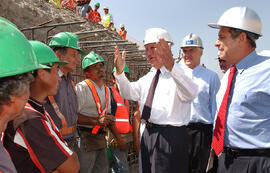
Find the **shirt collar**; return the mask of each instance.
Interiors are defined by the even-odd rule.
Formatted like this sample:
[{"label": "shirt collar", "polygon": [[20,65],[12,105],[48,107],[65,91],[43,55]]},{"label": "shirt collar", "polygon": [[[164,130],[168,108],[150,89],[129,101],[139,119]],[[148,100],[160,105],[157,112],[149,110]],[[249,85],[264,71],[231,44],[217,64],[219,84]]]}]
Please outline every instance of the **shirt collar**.
[{"label": "shirt collar", "polygon": [[[167,72],[169,71],[167,70],[163,65],[160,69],[162,75],[163,75]],[[150,71],[156,73],[157,69],[153,67],[152,67]]]},{"label": "shirt collar", "polygon": [[193,72],[196,72],[194,73],[199,72],[200,72],[203,67],[200,65],[196,66],[194,69],[193,67]]},{"label": "shirt collar", "polygon": [[258,55],[257,54],[255,50],[253,51],[248,55],[241,60],[236,64],[236,67],[240,74],[247,68],[253,64],[254,62],[255,61],[256,61]]},{"label": "shirt collar", "polygon": [[58,73],[59,77],[61,78],[64,74],[59,68]]}]

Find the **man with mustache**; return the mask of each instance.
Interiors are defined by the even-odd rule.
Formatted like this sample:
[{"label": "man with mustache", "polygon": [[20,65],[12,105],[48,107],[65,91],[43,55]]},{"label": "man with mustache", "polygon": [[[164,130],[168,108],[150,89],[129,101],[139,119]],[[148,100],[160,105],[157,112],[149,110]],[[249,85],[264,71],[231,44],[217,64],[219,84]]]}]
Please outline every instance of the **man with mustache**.
[{"label": "man with mustache", "polygon": [[82,68],[85,74],[86,79],[76,85],[76,90],[78,101],[79,108],[78,111],[78,125],[80,138],[81,140],[80,145],[79,158],[81,166],[81,173],[107,173],[109,168],[107,156],[106,151],[106,141],[105,137],[106,133],[106,127],[110,128],[111,131],[116,138],[117,143],[120,150],[125,150],[126,146],[125,142],[117,131],[115,124],[115,120],[114,116],[110,114],[111,112],[110,92],[108,87],[105,84],[105,73],[104,62],[103,58],[99,55],[92,51],[86,56],[84,58],[82,62]]}]

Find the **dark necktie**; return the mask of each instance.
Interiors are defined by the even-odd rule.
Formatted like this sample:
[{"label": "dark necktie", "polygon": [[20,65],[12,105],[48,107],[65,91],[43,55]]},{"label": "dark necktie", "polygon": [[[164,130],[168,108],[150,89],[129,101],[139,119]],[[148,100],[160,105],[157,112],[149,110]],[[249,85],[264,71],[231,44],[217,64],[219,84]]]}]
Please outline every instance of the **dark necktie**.
[{"label": "dark necktie", "polygon": [[144,105],[144,107],[142,113],[142,119],[146,121],[150,118],[151,111],[153,99],[156,87],[159,79],[160,69],[158,69],[153,79],[150,87],[148,93],[146,101]]},{"label": "dark necktie", "polygon": [[221,104],[220,107],[215,124],[214,134],[213,136],[212,147],[218,157],[221,152],[222,152],[224,143],[225,122],[226,116],[228,99],[231,87],[231,86],[236,69],[235,65],[233,65],[230,69],[230,71],[228,79],[227,88],[225,93]]}]

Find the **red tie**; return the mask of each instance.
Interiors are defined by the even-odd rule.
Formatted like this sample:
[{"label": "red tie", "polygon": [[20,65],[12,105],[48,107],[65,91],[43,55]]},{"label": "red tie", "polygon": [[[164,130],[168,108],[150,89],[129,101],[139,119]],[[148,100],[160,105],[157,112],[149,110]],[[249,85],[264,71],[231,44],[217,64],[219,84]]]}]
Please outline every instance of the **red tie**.
[{"label": "red tie", "polygon": [[235,65],[234,65],[230,68],[230,72],[229,74],[227,88],[225,93],[221,104],[220,107],[215,124],[214,134],[213,136],[212,147],[218,157],[221,152],[222,152],[224,143],[224,139],[225,123],[227,109],[228,97],[230,92],[231,86],[236,69]]}]

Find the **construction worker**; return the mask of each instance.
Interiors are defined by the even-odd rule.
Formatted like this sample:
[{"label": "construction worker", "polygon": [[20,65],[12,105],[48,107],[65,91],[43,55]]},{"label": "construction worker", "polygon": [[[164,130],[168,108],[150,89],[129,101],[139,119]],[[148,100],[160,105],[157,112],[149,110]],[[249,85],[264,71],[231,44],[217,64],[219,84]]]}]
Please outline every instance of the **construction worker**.
[{"label": "construction worker", "polygon": [[223,73],[226,73],[227,71],[231,66],[232,65],[225,60],[226,59],[221,59],[220,56],[220,52],[218,52],[218,56],[217,60],[218,58],[220,68]]},{"label": "construction worker", "polygon": [[214,72],[200,65],[201,57],[203,54],[203,45],[202,41],[200,37],[190,32],[183,40],[180,49],[182,49],[182,59],[181,63],[185,65],[186,68],[193,69],[190,77],[197,85],[199,89],[198,92],[198,96],[192,101],[191,106],[190,119],[189,123],[186,127],[187,132],[189,137],[189,146],[188,150],[189,154],[189,173],[205,172],[207,165],[211,147],[213,124],[215,116],[216,110],[216,94],[220,86],[220,82],[217,74]]},{"label": "construction worker", "polygon": [[[60,61],[56,56],[52,49],[51,49],[46,45],[38,41],[30,41],[31,44],[40,64],[46,65],[41,69],[39,69],[33,72],[35,79],[31,86],[30,93],[30,97],[24,108],[22,115],[9,123],[5,133],[4,144],[10,154],[18,173],[29,172],[63,172],[76,173],[79,169],[79,162],[76,153],[73,153],[66,145],[59,131],[50,117],[50,116],[46,111],[42,103],[47,96],[56,94],[60,78],[58,74],[58,65],[63,65],[67,63]],[[24,140],[18,140],[18,138],[22,139]]]},{"label": "construction worker", "polygon": [[[129,103],[127,99],[123,99],[120,94],[119,91],[116,81],[113,75],[112,76],[113,85],[114,86],[110,87],[111,95],[111,112],[112,114],[115,118],[115,124],[118,132],[120,133],[126,144],[126,150],[124,151],[120,150],[117,146],[117,142],[113,135],[110,133],[108,133],[108,137],[107,142],[108,142],[112,157],[112,172],[117,173],[129,173],[128,154],[129,148],[129,144],[132,140],[132,127],[129,121],[130,116],[129,115]],[[124,73],[126,74],[127,78],[130,74],[127,64],[124,68]],[[112,73],[113,74],[116,70],[114,66]]]},{"label": "construction worker", "polygon": [[77,0],[77,12],[81,17],[85,18],[86,16],[86,14],[89,9],[90,8],[91,8],[90,4],[91,0]]},{"label": "construction worker", "polygon": [[116,31],[116,29],[113,22],[111,22],[110,25],[111,26],[110,29],[112,31]]},{"label": "construction worker", "polygon": [[256,41],[262,34],[262,23],[257,13],[253,10],[247,7],[234,7],[227,10],[222,14],[217,23],[212,23],[208,24],[210,27],[219,29],[218,34],[218,38],[214,44],[220,52],[220,58],[225,60],[232,65],[229,72],[225,73],[222,79],[220,89],[217,95],[217,111],[213,138],[212,143],[213,152],[218,156],[218,172],[227,173],[235,173],[258,172],[263,173],[270,172],[270,121],[269,110],[270,104],[269,100],[270,92],[269,88],[270,78],[270,61],[269,57],[261,56],[257,55],[256,50]]},{"label": "construction worker", "polygon": [[153,68],[144,76],[137,81],[131,82],[126,78],[123,72],[123,69],[125,65],[125,58],[126,54],[124,51],[121,56],[118,48],[116,46],[114,64],[116,68],[114,75],[117,81],[120,93],[124,98],[131,100],[138,101],[140,105],[141,119],[142,124],[140,128],[143,132],[141,135],[141,153],[142,173],[148,173],[153,172],[158,173],[171,172],[169,173],[182,172],[187,172],[188,166],[188,138],[185,126],[189,122],[190,116],[190,106],[191,102],[197,95],[197,85],[187,75],[180,64],[175,63],[171,51],[172,40],[168,32],[161,28],[151,28],[146,31],[144,42],[146,50],[147,59]]},{"label": "construction worker", "polygon": [[61,8],[61,0],[49,0],[49,3],[58,7]]},{"label": "construction worker", "polygon": [[86,14],[86,18],[91,20],[96,23],[100,23],[101,21],[101,17],[99,11],[98,13],[99,6],[100,8],[100,3],[97,2],[95,5],[95,9],[94,10],[90,10],[90,12]]},{"label": "construction worker", "polygon": [[122,23],[120,26],[120,31],[119,29],[118,33],[124,40],[126,40],[127,30],[126,32],[125,27]]},{"label": "construction worker", "polygon": [[0,33],[1,37],[0,42],[0,55],[1,59],[0,64],[0,126],[0,172],[5,173],[17,173],[14,165],[8,153],[4,147],[2,142],[3,138],[3,134],[9,121],[10,121],[21,115],[25,104],[29,97],[29,92],[30,84],[33,80],[33,76],[29,72],[43,67],[39,64],[31,46],[28,41],[25,37],[17,28],[13,23],[4,18],[0,17]]},{"label": "construction worker", "polygon": [[79,157],[81,168],[81,173],[107,173],[109,168],[106,151],[106,141],[105,137],[106,133],[106,127],[108,127],[111,131],[115,137],[119,148],[124,151],[126,148],[126,144],[125,142],[117,131],[115,124],[115,117],[109,113],[111,112],[110,92],[109,88],[104,84],[105,76],[104,61],[101,56],[97,54],[92,51],[86,56],[84,58],[82,62],[82,68],[86,77],[86,79],[76,85],[76,89],[78,100],[79,105],[78,116],[78,124],[80,139],[81,139]]},{"label": "construction worker", "polygon": [[61,7],[68,9],[74,12],[75,14],[76,12],[75,8],[76,6],[76,1],[74,0],[63,0],[61,3]]},{"label": "construction worker", "polygon": [[104,12],[104,16],[102,18],[102,24],[105,28],[110,29],[111,29],[112,25],[114,22],[113,21],[113,17],[109,12],[109,11],[108,7],[104,6],[103,8]]},{"label": "construction worker", "polygon": [[50,96],[46,98],[45,107],[55,123],[55,124],[60,131],[63,138],[67,143],[70,148],[76,150],[77,146],[76,141],[77,133],[76,129],[77,121],[77,115],[78,107],[77,98],[71,73],[75,69],[77,64],[79,60],[79,54],[83,53],[78,46],[78,37],[76,34],[68,32],[61,32],[52,37],[51,41],[50,41],[49,45],[54,51],[58,58],[62,61],[68,62],[68,64],[59,67],[59,71],[58,73],[61,78],[59,85],[58,91],[55,96]]}]

